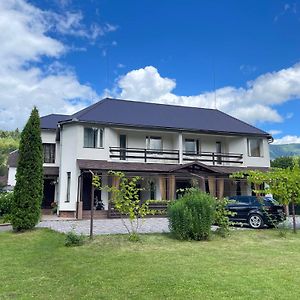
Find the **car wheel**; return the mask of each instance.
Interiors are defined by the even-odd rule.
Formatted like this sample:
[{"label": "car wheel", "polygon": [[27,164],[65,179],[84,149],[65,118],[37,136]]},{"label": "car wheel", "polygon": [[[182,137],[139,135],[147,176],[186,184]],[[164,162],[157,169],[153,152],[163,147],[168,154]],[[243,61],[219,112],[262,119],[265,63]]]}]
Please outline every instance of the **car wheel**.
[{"label": "car wheel", "polygon": [[249,216],[248,223],[250,227],[255,229],[262,228],[264,224],[264,222],[261,216],[257,214],[252,214]]}]

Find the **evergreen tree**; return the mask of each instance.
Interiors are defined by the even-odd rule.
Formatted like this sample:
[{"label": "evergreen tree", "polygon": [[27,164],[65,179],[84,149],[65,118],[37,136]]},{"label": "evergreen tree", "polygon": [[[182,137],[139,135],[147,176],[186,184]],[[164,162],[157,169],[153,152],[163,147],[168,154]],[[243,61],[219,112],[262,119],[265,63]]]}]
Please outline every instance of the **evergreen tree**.
[{"label": "evergreen tree", "polygon": [[40,120],[38,111],[35,106],[30,117],[21,134],[21,138],[19,148],[19,158],[16,176],[16,185],[14,191],[14,197],[12,209],[12,225],[14,230],[17,231],[27,230],[33,228],[38,223],[40,216],[42,197],[43,199],[43,156],[41,136],[40,125]]}]

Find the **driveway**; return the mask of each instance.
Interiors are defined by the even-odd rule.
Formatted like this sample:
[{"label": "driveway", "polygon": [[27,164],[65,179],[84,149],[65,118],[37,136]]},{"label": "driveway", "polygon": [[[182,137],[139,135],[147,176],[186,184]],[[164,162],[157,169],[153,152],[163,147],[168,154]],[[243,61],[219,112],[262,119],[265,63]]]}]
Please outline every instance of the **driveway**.
[{"label": "driveway", "polygon": [[[90,226],[90,221],[88,220],[70,221],[72,220],[64,220],[54,221],[46,220],[39,223],[37,227],[46,228],[50,228],[56,231],[65,233],[73,230],[77,233],[87,235],[89,234]],[[123,234],[127,232],[123,224],[121,219],[99,219],[94,221],[94,234]],[[169,232],[168,223],[168,218],[147,218],[142,222],[141,220],[141,226],[139,232],[144,233],[158,233]],[[125,220],[127,225],[130,226],[129,221]]]}]

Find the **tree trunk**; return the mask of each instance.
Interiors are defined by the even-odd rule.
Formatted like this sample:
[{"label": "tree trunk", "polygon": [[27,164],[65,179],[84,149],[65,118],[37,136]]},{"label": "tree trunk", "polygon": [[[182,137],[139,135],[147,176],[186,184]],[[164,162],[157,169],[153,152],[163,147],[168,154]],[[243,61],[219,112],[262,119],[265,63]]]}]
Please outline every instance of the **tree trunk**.
[{"label": "tree trunk", "polygon": [[291,204],[292,202],[292,211],[293,225],[293,232],[296,233],[296,222],[295,211],[295,207],[294,200],[292,200]]},{"label": "tree trunk", "polygon": [[289,216],[290,215],[289,210],[289,205],[284,205],[284,208],[286,216]]}]

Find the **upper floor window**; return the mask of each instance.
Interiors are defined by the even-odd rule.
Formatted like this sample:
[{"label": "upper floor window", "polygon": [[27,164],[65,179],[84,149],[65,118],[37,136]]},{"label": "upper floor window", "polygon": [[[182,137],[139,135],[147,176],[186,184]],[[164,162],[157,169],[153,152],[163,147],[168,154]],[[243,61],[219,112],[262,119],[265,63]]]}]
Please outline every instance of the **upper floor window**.
[{"label": "upper floor window", "polygon": [[200,153],[200,147],[199,140],[191,139],[185,139],[185,152],[189,154],[196,154]]},{"label": "upper floor window", "polygon": [[151,137],[147,137],[147,148],[151,150],[162,150],[162,139],[161,137],[157,137],[149,136]]},{"label": "upper floor window", "polygon": [[262,140],[257,138],[249,138],[248,141],[248,155],[252,157],[261,157],[262,155],[261,144],[262,146]]},{"label": "upper floor window", "polygon": [[55,163],[55,144],[49,143],[44,143],[43,146],[44,162],[45,163]]},{"label": "upper floor window", "polygon": [[89,127],[85,127],[84,130],[84,147],[89,148],[102,148],[103,146],[103,129]]}]

